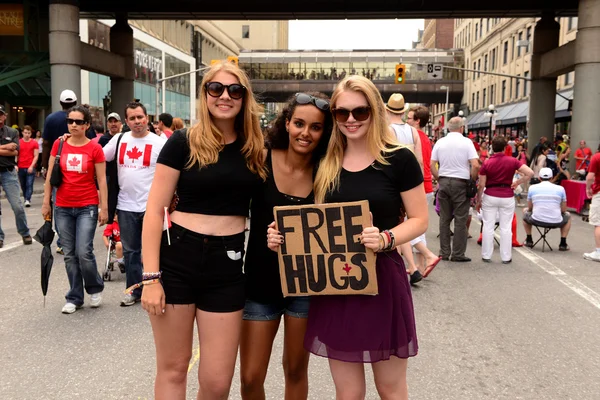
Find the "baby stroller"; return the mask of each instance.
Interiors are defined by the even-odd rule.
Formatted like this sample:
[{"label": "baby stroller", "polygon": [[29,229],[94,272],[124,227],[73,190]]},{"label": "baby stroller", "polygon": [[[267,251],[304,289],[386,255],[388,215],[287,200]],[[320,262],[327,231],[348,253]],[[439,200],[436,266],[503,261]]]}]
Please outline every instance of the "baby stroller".
[{"label": "baby stroller", "polygon": [[107,255],[103,277],[103,281],[111,281],[112,277],[111,278],[111,274],[115,269],[115,265],[117,265],[121,273],[125,273],[125,268],[123,264],[117,261],[116,254],[116,243],[113,239],[112,235],[108,237],[108,246]]}]

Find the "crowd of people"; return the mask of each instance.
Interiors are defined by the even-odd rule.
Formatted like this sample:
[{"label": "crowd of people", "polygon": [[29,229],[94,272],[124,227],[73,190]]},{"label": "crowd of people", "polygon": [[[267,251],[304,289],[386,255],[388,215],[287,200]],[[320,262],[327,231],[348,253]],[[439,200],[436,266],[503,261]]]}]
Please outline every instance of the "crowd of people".
[{"label": "crowd of people", "polygon": [[[54,218],[70,286],[62,312],[70,315],[84,305],[86,292],[92,309],[101,306],[104,287],[94,252],[96,226],[106,224],[104,244],[117,243],[117,263],[125,274],[126,293],[119,305],[126,307],[140,302],[149,315],[156,347],[155,399],[184,399],[195,324],[200,345],[199,398],[220,399],[228,398],[239,348],[242,399],[265,399],[265,381],[275,337],[283,318],[284,334],[283,364],[286,398],[307,399],[309,354],[327,357],[338,398],[365,398],[365,363],[371,364],[379,397],[408,399],[407,360],[419,353],[411,287],[430,275],[441,261],[471,262],[466,253],[471,215],[482,219],[481,252],[482,262],[492,262],[495,226],[500,229],[500,260],[505,264],[512,262],[511,248],[517,244],[516,189],[529,186],[523,222],[527,235],[524,245],[532,247],[531,226],[543,224],[561,229],[560,251],[568,251],[567,237],[571,223],[560,179],[569,179],[569,138],[563,138],[551,149],[543,138],[528,157],[525,144],[500,135],[481,143],[465,134],[462,117],[448,120],[449,133],[433,144],[423,130],[431,118],[425,106],[408,107],[400,93],[392,95],[386,104],[369,78],[350,74],[339,81],[331,98],[319,92],[299,93],[291,97],[265,133],[260,125],[261,108],[254,97],[249,77],[233,63],[218,63],[205,72],[200,88],[199,123],[187,128],[180,119],[164,113],[152,124],[143,103],[128,103],[122,116],[115,111],[107,115],[107,129],[93,126],[88,108],[79,104],[72,90],[64,90],[59,98],[63,110],[48,115],[42,137],[32,138],[33,130],[25,126],[21,140],[16,132],[4,126],[5,112],[0,105],[0,180],[17,218],[18,231],[26,245],[31,242],[19,191],[19,180],[26,206],[30,203],[32,178],[40,168],[47,168],[42,209],[44,219]],[[286,240],[273,221],[273,207],[344,202],[368,200],[374,226],[364,227],[358,241],[376,254],[378,296],[339,296],[283,297],[277,251]],[[600,153],[593,155],[583,141],[575,153],[578,174],[586,177],[588,195],[591,199],[590,223],[595,227],[596,249],[583,257],[600,262]],[[428,206],[433,200],[439,213],[440,250],[438,255],[427,248]],[[247,220],[251,213],[248,240],[246,245]]]}]

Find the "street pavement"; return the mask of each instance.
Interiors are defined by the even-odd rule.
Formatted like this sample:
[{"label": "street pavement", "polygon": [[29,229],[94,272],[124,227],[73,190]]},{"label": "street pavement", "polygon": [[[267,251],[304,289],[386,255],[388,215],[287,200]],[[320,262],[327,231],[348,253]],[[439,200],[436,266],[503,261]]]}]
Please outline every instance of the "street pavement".
[{"label": "street pavement", "polygon": [[[555,229],[548,238],[555,251],[542,253],[539,245],[533,250],[522,248],[513,250],[513,264],[502,265],[496,248],[491,265],[481,263],[480,247],[475,243],[480,226],[473,222],[467,253],[474,261],[470,263],[442,262],[429,277],[413,289],[420,353],[409,362],[408,380],[411,399],[529,399],[534,400],[557,399],[600,400],[600,264],[584,260],[581,253],[593,250],[593,228],[574,215],[573,225],[569,238],[570,252],[558,252],[559,234]],[[125,279],[118,271],[113,274],[113,281],[106,283],[103,305],[97,309],[86,307],[71,315],[60,314],[68,286],[62,256],[56,254],[45,308],[40,286],[40,245],[23,246],[16,231],[13,214],[6,200],[2,198],[2,226],[6,235],[4,248],[0,250],[0,399],[58,399],[63,400],[152,399],[155,358],[152,334],[147,316],[139,305],[126,308],[118,307]],[[334,399],[336,395],[326,359],[312,356],[309,369],[310,399]],[[266,384],[267,399],[284,399],[281,331],[275,343]],[[42,224],[40,184],[38,180],[31,208],[26,209],[32,236]],[[196,343],[188,377],[188,399],[194,399],[198,386],[196,376],[199,356]],[[432,251],[438,252],[438,218],[432,210],[427,240]],[[103,266],[106,256],[98,228],[95,245],[99,269]],[[367,367],[367,399],[377,399],[370,368]],[[239,374],[236,370],[230,398],[239,399]],[[519,225],[519,239],[524,240],[524,229]]]}]

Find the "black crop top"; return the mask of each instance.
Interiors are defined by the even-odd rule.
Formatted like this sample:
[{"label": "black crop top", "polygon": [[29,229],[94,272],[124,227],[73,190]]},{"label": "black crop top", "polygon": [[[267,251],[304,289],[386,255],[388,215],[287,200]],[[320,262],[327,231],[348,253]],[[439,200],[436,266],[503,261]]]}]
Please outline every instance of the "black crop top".
[{"label": "black crop top", "polygon": [[271,150],[269,150],[266,161],[268,172],[267,181],[260,185],[252,198],[251,215],[251,225],[244,267],[246,278],[246,294],[248,298],[261,303],[271,303],[283,299],[277,253],[270,250],[267,246],[266,234],[268,225],[274,221],[273,207],[278,206],[314,204],[314,196],[312,192],[308,197],[304,198],[287,195],[280,192],[277,187],[273,176]]},{"label": "black crop top", "polygon": [[244,156],[241,152],[242,146],[242,141],[239,136],[235,142],[226,145],[219,153],[218,161],[200,169],[198,163],[189,169],[185,168],[190,157],[190,149],[186,130],[178,130],[173,133],[164,146],[156,162],[181,171],[176,190],[179,198],[176,210],[182,212],[211,215],[221,215],[248,216],[251,195],[257,185],[262,181],[260,177],[249,170]]},{"label": "black crop top", "polygon": [[373,224],[381,230],[390,229],[401,223],[401,211],[403,205],[400,193],[412,189],[423,182],[423,177],[420,166],[412,151],[406,148],[402,148],[385,156],[390,165],[381,164],[376,161],[365,169],[357,172],[352,172],[342,169],[338,188],[334,191],[327,194],[326,203],[368,200],[370,210],[373,216]]}]

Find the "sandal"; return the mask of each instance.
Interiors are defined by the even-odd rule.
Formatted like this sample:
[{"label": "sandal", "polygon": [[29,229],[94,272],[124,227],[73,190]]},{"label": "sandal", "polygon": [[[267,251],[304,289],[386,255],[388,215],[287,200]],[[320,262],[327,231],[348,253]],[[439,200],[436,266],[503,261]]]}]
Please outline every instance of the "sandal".
[{"label": "sandal", "polygon": [[440,257],[438,257],[436,261],[426,267],[425,272],[424,270],[423,278],[426,278],[433,270],[442,259],[441,255]]}]

